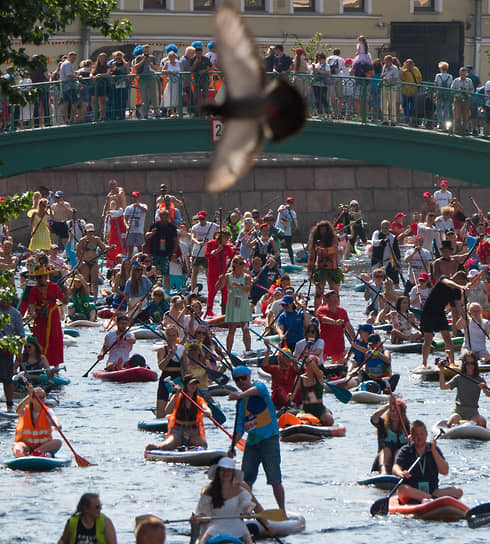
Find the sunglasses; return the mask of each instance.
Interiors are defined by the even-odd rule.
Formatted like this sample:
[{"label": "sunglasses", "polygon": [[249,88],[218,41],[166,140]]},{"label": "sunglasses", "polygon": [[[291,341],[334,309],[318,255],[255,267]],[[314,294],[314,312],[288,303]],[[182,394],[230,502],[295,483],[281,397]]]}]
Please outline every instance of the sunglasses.
[{"label": "sunglasses", "polygon": [[241,381],[245,381],[249,378],[248,377],[247,375],[237,375],[239,376],[235,376],[234,379],[235,382]]}]

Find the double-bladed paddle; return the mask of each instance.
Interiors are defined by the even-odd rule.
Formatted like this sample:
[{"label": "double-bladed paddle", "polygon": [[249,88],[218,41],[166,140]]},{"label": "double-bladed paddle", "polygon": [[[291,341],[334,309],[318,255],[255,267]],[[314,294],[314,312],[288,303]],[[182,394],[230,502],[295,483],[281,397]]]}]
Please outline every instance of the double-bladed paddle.
[{"label": "double-bladed paddle", "polygon": [[[396,493],[398,489],[404,482],[404,478],[400,478],[400,479],[390,492],[387,497],[379,499],[373,503],[370,509],[370,514],[373,516],[386,516],[389,511],[389,499]],[[421,460],[430,449],[426,449],[412,464],[407,471],[410,472],[418,465]],[[437,440],[443,433],[444,435],[444,430],[440,428],[439,432],[434,439]]]},{"label": "double-bladed paddle", "polygon": [[490,524],[490,503],[483,503],[468,510],[465,516],[469,527],[473,529],[486,525]]}]

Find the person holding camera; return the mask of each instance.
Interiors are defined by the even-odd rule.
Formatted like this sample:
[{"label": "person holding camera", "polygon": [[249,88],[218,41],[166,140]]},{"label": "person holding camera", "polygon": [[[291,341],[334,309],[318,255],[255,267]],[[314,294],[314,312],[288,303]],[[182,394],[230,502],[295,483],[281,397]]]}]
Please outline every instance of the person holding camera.
[{"label": "person holding camera", "polygon": [[138,79],[138,86],[141,96],[141,105],[144,118],[148,118],[149,106],[152,105],[155,117],[159,117],[159,102],[157,94],[157,80],[155,74],[159,69],[154,56],[150,54],[150,45],[146,44],[142,46],[143,53],[136,58],[134,66]]},{"label": "person holding camera", "polygon": [[193,74],[193,86],[191,86],[191,113],[197,115],[201,97],[203,102],[207,101],[209,82],[209,77],[207,73],[212,66],[210,59],[203,55],[203,48],[199,45],[195,47],[195,56],[191,59],[190,66],[190,70]]}]

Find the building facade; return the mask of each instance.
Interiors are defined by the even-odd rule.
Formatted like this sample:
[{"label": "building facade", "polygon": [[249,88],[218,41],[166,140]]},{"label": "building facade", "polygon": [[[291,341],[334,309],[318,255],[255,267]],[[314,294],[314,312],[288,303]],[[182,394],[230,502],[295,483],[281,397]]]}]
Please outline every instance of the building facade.
[{"label": "building facade", "polygon": [[[450,72],[456,74],[461,64],[473,64],[483,82],[490,78],[490,0],[231,0],[242,14],[260,46],[282,43],[289,53],[299,39],[305,41],[319,31],[323,36],[322,48],[329,49],[339,47],[344,57],[354,57],[357,36],[366,35],[373,58],[388,53],[396,54],[402,61],[409,57],[414,59],[425,80],[433,80],[438,61],[445,60],[450,63]],[[157,56],[161,56],[167,43],[175,43],[181,51],[194,40],[201,40],[205,43],[212,38],[212,11],[219,0],[119,0],[119,9],[114,12],[113,18],[129,18],[133,25],[133,36],[119,45],[88,29],[73,26],[64,33],[54,37],[40,48],[49,60],[49,68],[53,70],[59,57],[69,50],[76,50],[81,58],[92,57],[103,48],[110,51],[121,48],[128,54],[136,44],[149,43]],[[39,52],[33,46],[28,52]]]}]

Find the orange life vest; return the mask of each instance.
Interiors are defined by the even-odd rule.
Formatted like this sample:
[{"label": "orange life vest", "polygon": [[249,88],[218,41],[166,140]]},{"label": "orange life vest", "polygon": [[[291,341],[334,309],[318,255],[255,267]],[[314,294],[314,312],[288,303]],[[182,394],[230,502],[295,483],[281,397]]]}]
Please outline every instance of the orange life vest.
[{"label": "orange life vest", "polygon": [[[177,398],[176,403],[174,409],[172,413],[168,418],[168,437],[171,433],[172,429],[178,421],[177,418],[177,414],[181,403],[183,399],[185,400],[184,395],[180,394]],[[205,429],[203,421],[202,412],[196,408],[197,411],[196,420],[195,422],[203,439],[206,439],[205,433]],[[203,408],[207,407],[207,405],[203,398],[198,395],[195,400],[199,406]]]},{"label": "orange life vest", "polygon": [[25,442],[30,448],[35,449],[39,446],[51,440],[52,436],[51,427],[48,418],[44,409],[42,409],[37,421],[33,425],[31,414],[30,406],[28,403],[24,410],[24,414],[20,415],[16,428],[15,437],[15,442]]},{"label": "orange life vest", "polygon": [[166,210],[169,212],[170,217],[174,220],[175,220],[175,206],[171,201],[168,208],[165,203],[166,202],[162,202],[159,206],[159,211]]}]

